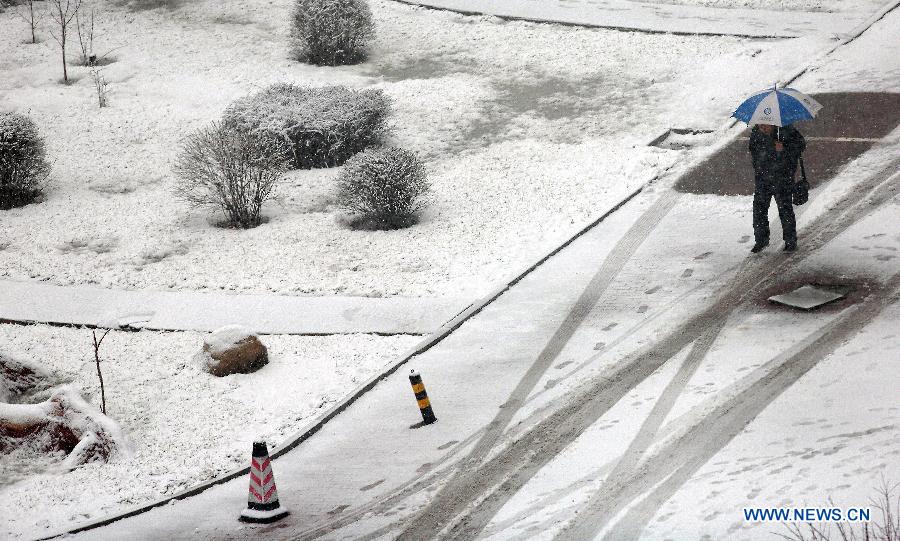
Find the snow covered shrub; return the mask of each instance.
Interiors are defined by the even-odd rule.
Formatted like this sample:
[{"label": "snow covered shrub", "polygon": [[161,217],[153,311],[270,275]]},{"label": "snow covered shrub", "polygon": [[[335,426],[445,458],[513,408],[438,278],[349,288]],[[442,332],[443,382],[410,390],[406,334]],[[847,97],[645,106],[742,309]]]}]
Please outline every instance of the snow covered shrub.
[{"label": "snow covered shrub", "polygon": [[248,229],[257,226],[262,222],[261,214],[262,206],[272,195],[288,166],[290,155],[289,146],[280,138],[268,138],[265,133],[246,131],[219,123],[214,123],[209,127],[200,130],[189,136],[173,169],[180,180],[175,193],[182,199],[197,206],[211,206],[220,208],[226,216],[225,226]]},{"label": "snow covered shrub", "polygon": [[370,148],[349,160],[338,180],[338,202],[340,206],[354,215],[353,225],[381,229],[396,229],[406,227],[416,222],[416,214],[423,209],[426,203],[426,195],[430,188],[424,165],[413,152],[397,148]]},{"label": "snow covered shrub", "polygon": [[368,45],[374,34],[374,26],[370,9],[365,0],[296,0],[293,16],[292,41],[298,60],[318,65],[333,66],[357,63],[365,59]]},{"label": "snow covered shrub", "polygon": [[0,211],[25,205],[31,202],[40,194],[51,168],[46,158],[44,143],[34,122],[25,115],[13,112],[0,112]]},{"label": "snow covered shrub", "polygon": [[241,130],[264,133],[268,140],[285,139],[292,145],[294,168],[305,169],[339,165],[358,152],[379,141],[386,130],[386,120],[389,110],[389,101],[381,89],[355,90],[340,86],[314,88],[282,83],[271,86],[257,93],[237,100],[227,108],[224,114],[224,123]]}]

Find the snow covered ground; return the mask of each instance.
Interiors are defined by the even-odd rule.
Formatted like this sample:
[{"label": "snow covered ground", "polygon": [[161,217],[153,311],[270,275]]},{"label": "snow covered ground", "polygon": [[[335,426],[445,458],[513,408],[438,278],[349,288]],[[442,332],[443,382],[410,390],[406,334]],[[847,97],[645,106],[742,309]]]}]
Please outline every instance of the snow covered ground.
[{"label": "snow covered ground", "polygon": [[[671,165],[680,154],[643,146],[669,126],[716,127],[742,96],[790,71],[828,43],[829,36],[817,35],[781,42],[639,34],[516,23],[416,9],[383,0],[372,2],[380,33],[370,64],[346,68],[313,68],[289,60],[286,43],[288,0],[263,4],[242,0],[163,3],[160,9],[134,10],[98,0],[98,51],[116,48],[104,72],[112,87],[110,108],[96,109],[87,70],[73,66],[70,71],[79,81],[68,88],[57,84],[61,69],[45,29],[41,46],[24,45],[27,27],[9,11],[0,16],[0,48],[10,52],[0,59],[0,96],[5,107],[31,112],[43,131],[54,160],[53,184],[44,202],[0,214],[0,225],[6,233],[0,247],[0,276],[7,279],[131,289],[176,289],[379,296],[476,296],[575,230],[596,213]],[[395,99],[396,142],[424,154],[430,168],[436,199],[419,226],[398,232],[348,231],[335,221],[332,182],[337,170],[292,173],[278,201],[265,210],[271,221],[251,231],[225,231],[209,225],[218,218],[173,201],[170,167],[182,136],[216,118],[230,101],[274,81],[381,87]]]},{"label": "snow covered ground", "polygon": [[[58,456],[48,460],[18,454],[0,457],[0,538],[15,539],[49,533],[65,523],[84,521],[150,501],[246,465],[254,439],[263,438],[273,446],[297,432],[299,428],[375,374],[419,340],[412,336],[384,337],[361,335],[325,337],[262,336],[269,351],[270,364],[255,373],[217,378],[202,371],[192,357],[201,350],[203,333],[125,332],[114,331],[104,340],[101,351],[108,415],[121,425],[131,451],[115,455],[109,464],[89,464],[65,473],[58,468]],[[99,404],[100,391],[91,349],[91,331],[56,327],[0,325],[0,344],[5,355],[38,363],[64,382],[71,382],[90,403]]]},{"label": "snow covered ground", "polygon": [[[474,296],[534,258],[633,188],[699,155],[643,146],[668,127],[716,128],[744,94],[793,71],[833,41],[824,34],[783,41],[649,35],[516,23],[415,9],[381,0],[372,2],[381,32],[372,62],[355,68],[323,69],[298,65],[287,58],[284,26],[289,2],[172,2],[147,10],[100,2],[101,47],[123,45],[106,71],[114,90],[110,109],[95,110],[87,74],[73,67],[80,80],[70,88],[59,85],[57,59],[50,48],[21,44],[25,27],[8,12],[0,18],[0,88],[4,106],[28,110],[39,122],[55,158],[54,184],[45,202],[0,214],[0,275],[5,279],[137,289],[223,290],[247,293]],[[43,463],[3,462],[0,513],[7,521],[0,536],[29,537],[153,499],[244,464],[252,438],[281,439],[415,342],[410,337],[264,337],[272,362],[256,374],[213,380],[191,363],[201,334],[144,332],[112,334],[104,345],[108,408],[131,441],[132,454],[60,475]],[[270,82],[285,80],[319,84],[378,85],[395,98],[396,140],[428,158],[437,198],[421,224],[408,230],[384,233],[348,231],[336,223],[330,184],[337,171],[292,172],[279,202],[267,209],[269,223],[245,233],[215,229],[214,218],[172,202],[170,164],[181,136],[215,118],[231,100]],[[733,533],[733,508],[749,501],[811,503],[818,493],[852,505],[868,494],[874,474],[897,462],[896,422],[897,407],[882,382],[896,382],[896,323],[896,304],[792,387],[725,448],[662,507],[620,518],[647,522],[646,539],[694,536],[699,525],[716,540]],[[749,231],[749,198],[684,197],[653,244],[597,308],[555,369],[537,382],[529,412],[574,388],[584,374],[595,374],[615,357],[670,327],[709,299],[683,296],[731,271],[748,247],[737,240]],[[786,312],[759,314],[747,309],[729,318],[728,346],[714,347],[661,429],[669,438],[715,395],[763,367],[767,355],[840,316],[829,311],[811,323]],[[580,450],[602,475],[578,486],[584,463],[561,463],[562,476],[537,477],[485,527],[500,538],[525,522],[504,522],[524,513],[551,534],[572,493],[546,500],[537,514],[532,496],[566,481],[586,499],[603,477],[596,450],[623,448],[685,357],[678,355],[623,400]],[[485,335],[498,386],[516,384],[498,377],[530,364],[546,330],[568,310],[579,289],[569,269],[539,287],[555,287],[566,298],[551,300],[515,292],[532,304],[519,314],[493,310],[487,323],[467,326]],[[796,84],[806,90],[900,90],[896,13]],[[97,403],[87,330],[0,325],[2,352],[40,362],[76,384]],[[829,245],[827,264],[881,278],[896,265],[896,200],[886,210]],[[321,479],[294,473],[282,494],[305,504],[295,515],[322,521],[340,517],[339,504],[377,499],[403,480],[396,467],[365,472],[374,479],[344,479],[347,502],[335,487],[319,501],[309,501]],[[482,428],[464,407],[483,404],[435,384],[440,424],[428,437],[435,457],[466,450],[458,434]],[[480,387],[485,353],[458,338],[430,369],[451,374],[461,362],[472,369],[454,377],[486,404],[498,407],[508,395]],[[203,506],[199,500],[172,506],[181,521],[219,519],[233,527],[233,508],[218,504],[186,518],[178,506]],[[367,423],[367,433],[387,450],[413,438],[405,426],[384,428]],[[836,182],[811,202],[801,225],[826,212],[846,184]],[[601,258],[628,226],[604,230],[582,254]],[[204,497],[241,506],[247,487],[242,479]],[[338,445],[323,436],[306,451],[331,460],[321,471],[334,471]],[[657,303],[674,311],[628,339],[617,338],[654,315]],[[498,344],[500,332],[521,331],[520,317],[532,317],[536,333]],[[763,342],[760,332],[787,327],[793,332],[743,356],[742,348]],[[397,517],[385,512],[352,528],[391,523]],[[409,402],[400,403],[381,386],[382,401],[407,414]],[[830,403],[818,398],[842,386],[855,390]],[[714,249],[689,243],[714,230]],[[877,169],[869,162],[845,180],[854,181]],[[409,474],[426,465],[419,455],[409,457]],[[725,485],[728,499],[701,500]],[[403,374],[391,380],[409,399]],[[881,164],[897,153],[895,146],[882,150]],[[576,281],[598,266],[588,259]],[[809,467],[776,470],[799,459]],[[232,485],[244,493],[218,500]],[[778,481],[763,487],[760,471]],[[850,376],[842,372],[848,363],[860,363]],[[799,405],[823,413],[796,414]],[[513,435],[533,424],[513,425]]]}]

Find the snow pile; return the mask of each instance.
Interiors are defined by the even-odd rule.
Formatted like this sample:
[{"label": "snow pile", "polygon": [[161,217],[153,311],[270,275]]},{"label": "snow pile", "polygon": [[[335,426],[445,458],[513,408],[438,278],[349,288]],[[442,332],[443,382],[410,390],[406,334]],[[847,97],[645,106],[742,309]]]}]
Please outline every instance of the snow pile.
[{"label": "snow pile", "polygon": [[240,325],[228,325],[214,331],[204,339],[204,345],[208,347],[209,353],[214,354],[222,353],[232,348],[248,338],[255,335],[248,329]]},{"label": "snow pile", "polygon": [[65,469],[71,469],[90,462],[107,462],[116,450],[126,450],[125,439],[119,426],[111,419],[86,403],[74,386],[66,385],[54,389],[48,400],[34,404],[9,404],[0,402],[0,451],[3,455],[3,470],[10,469],[4,477],[5,482],[15,482],[20,475],[51,465],[55,460],[62,459],[60,465]]}]

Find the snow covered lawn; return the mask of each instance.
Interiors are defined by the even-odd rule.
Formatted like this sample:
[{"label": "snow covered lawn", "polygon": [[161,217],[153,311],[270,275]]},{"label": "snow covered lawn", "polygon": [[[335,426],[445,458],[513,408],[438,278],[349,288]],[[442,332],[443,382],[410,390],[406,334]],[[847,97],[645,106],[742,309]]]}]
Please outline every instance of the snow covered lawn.
[{"label": "snow covered lawn", "polygon": [[[192,357],[201,349],[203,333],[122,332],[114,331],[104,341],[101,351],[108,415],[121,425],[131,451],[115,455],[110,464],[89,464],[64,473],[56,462],[17,454],[0,456],[0,538],[19,538],[51,533],[65,524],[87,520],[144,503],[223,474],[248,462],[253,439],[262,438],[276,445],[410,348],[420,338],[407,336],[389,337],[358,335],[327,337],[261,336],[269,351],[270,364],[252,374],[216,378],[202,371]],[[95,407],[99,407],[100,391],[92,356],[90,331],[57,327],[0,325],[0,344],[5,355],[38,363],[65,382],[72,382]]]},{"label": "snow covered lawn", "polygon": [[[22,44],[28,28],[8,10],[0,20],[0,99],[4,107],[30,112],[45,135],[54,164],[53,183],[44,202],[0,214],[0,278],[133,289],[177,289],[380,296],[475,296],[532,260],[638,186],[671,165],[680,153],[643,146],[669,126],[717,127],[743,95],[796,68],[828,43],[826,35],[782,42],[640,34],[517,23],[424,10],[382,0],[371,2],[380,33],[370,63],[347,68],[313,68],[289,59],[286,35],[290,0],[261,3],[244,0],[170,2],[157,9],[128,9],[120,3],[96,0],[99,53],[113,48],[116,61],[103,69],[112,89],[110,108],[97,109],[87,69],[71,65],[76,83],[68,88],[57,83],[62,68],[45,27],[40,33],[43,45]],[[317,85],[381,86],[394,100],[395,142],[426,157],[434,188],[434,202],[418,226],[395,232],[354,232],[338,224],[333,199],[334,170],[291,173],[277,202],[264,210],[270,222],[248,232],[213,228],[216,217],[172,200],[172,164],[183,136],[215,119],[232,100],[277,81]]]}]

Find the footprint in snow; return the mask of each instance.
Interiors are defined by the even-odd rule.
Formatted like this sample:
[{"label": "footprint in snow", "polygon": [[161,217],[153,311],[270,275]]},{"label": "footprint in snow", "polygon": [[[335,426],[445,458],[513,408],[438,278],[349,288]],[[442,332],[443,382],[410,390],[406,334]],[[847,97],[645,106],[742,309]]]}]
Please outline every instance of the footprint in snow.
[{"label": "footprint in snow", "polygon": [[745,235],[740,238],[739,243],[746,243],[749,241],[750,237],[749,235]]},{"label": "footprint in snow", "polygon": [[602,350],[605,346],[605,343],[603,342],[599,342],[593,347],[594,351],[598,351]]},{"label": "footprint in snow", "polygon": [[637,313],[641,314],[646,313],[649,307],[648,305],[642,305],[637,309]]},{"label": "footprint in snow", "polygon": [[694,260],[701,260],[705,259],[711,255],[712,255],[713,252],[709,251],[711,252],[705,252],[695,257]]},{"label": "footprint in snow", "polygon": [[566,361],[564,362],[559,364],[554,367],[556,369],[562,369],[569,365],[573,363],[573,361]]},{"label": "footprint in snow", "polygon": [[681,276],[683,278],[687,278],[693,275],[693,269],[689,268],[688,268],[686,269],[685,269]]},{"label": "footprint in snow", "polygon": [[607,331],[611,330],[617,326],[619,324],[616,322],[612,322],[602,329],[603,331]]},{"label": "footprint in snow", "polygon": [[653,294],[661,289],[661,286],[657,286],[659,285],[652,287],[652,288],[645,291],[645,294],[649,294],[647,295]]}]

